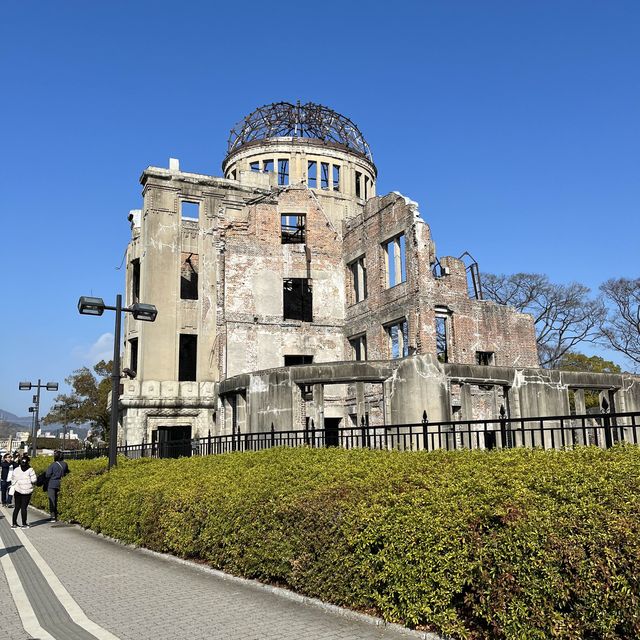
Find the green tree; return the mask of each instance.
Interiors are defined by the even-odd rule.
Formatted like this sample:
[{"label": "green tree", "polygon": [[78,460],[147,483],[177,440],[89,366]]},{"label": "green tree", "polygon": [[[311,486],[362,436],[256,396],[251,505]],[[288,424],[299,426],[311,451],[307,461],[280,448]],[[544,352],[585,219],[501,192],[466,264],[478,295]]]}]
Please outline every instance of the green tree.
[{"label": "green tree", "polygon": [[[580,353],[572,352],[564,355],[559,362],[558,369],[566,371],[580,371],[598,373],[621,373],[621,368],[613,362],[602,358],[598,356],[587,356]],[[592,390],[585,390],[584,395],[586,410],[600,408],[600,395],[598,391]]]},{"label": "green tree", "polygon": [[597,373],[622,373],[620,366],[611,361],[602,358],[598,356],[589,356],[579,353],[572,352],[564,355],[561,359],[558,366],[559,370],[572,371],[581,371]]},{"label": "green tree", "polygon": [[93,431],[104,439],[108,438],[110,412],[107,407],[107,401],[111,386],[112,361],[106,362],[102,360],[95,365],[91,371],[87,366],[75,371],[64,381],[73,388],[71,393],[56,396],[53,407],[45,417],[43,423],[83,424],[90,423]]}]

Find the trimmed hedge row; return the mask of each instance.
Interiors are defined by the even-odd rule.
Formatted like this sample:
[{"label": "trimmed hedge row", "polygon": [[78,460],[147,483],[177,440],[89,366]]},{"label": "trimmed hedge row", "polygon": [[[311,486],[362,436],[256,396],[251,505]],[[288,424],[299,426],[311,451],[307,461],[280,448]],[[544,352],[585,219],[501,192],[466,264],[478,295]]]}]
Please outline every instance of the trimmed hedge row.
[{"label": "trimmed hedge row", "polygon": [[[341,605],[381,614],[385,619],[462,638],[528,639],[626,639],[640,637],[640,448],[620,447],[605,451],[593,447],[562,451],[523,450],[419,453],[329,449],[274,449],[269,451],[172,460],[120,460],[117,468],[107,474],[105,461],[73,461],[61,495],[61,516],[123,541],[203,561],[225,572],[288,586],[296,591]],[[45,507],[46,495],[38,490],[33,501]],[[50,461],[38,457],[36,467]]]}]

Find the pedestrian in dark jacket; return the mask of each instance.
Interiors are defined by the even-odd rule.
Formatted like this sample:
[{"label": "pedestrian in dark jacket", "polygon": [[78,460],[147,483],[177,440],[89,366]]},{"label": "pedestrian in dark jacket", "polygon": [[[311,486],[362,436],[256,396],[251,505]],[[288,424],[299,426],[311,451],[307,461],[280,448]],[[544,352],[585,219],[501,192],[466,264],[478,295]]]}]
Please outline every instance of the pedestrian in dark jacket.
[{"label": "pedestrian in dark jacket", "polygon": [[0,466],[1,470],[0,477],[1,503],[5,507],[11,505],[11,496],[8,492],[11,482],[11,477],[13,469],[11,453],[6,453],[3,457]]},{"label": "pedestrian in dark jacket", "polygon": [[58,496],[61,484],[61,480],[69,471],[67,463],[63,459],[63,454],[59,451],[54,451],[54,461],[46,470],[45,475],[47,482],[47,490],[49,501],[50,518],[51,522],[56,522],[58,514]]}]

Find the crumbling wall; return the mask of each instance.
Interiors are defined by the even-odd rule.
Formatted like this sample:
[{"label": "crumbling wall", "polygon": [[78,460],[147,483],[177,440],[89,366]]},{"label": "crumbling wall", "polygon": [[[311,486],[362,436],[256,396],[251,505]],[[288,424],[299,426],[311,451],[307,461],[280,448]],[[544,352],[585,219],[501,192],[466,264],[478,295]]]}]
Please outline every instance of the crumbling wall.
[{"label": "crumbling wall", "polygon": [[[312,355],[315,361],[339,361],[344,359],[342,326],[344,321],[344,277],[340,252],[336,250],[341,241],[339,230],[334,228],[309,189],[292,187],[244,209],[232,220],[227,220],[224,236],[224,288],[228,293],[224,300],[224,320],[226,335],[226,355],[223,369],[228,376],[244,372],[282,366],[286,355]],[[290,278],[307,280],[311,286],[313,322],[284,318],[283,297],[283,281]],[[282,243],[281,215],[305,215],[305,243]]]},{"label": "crumbling wall", "polygon": [[[434,276],[432,266],[435,262],[435,246],[431,239],[429,227],[419,216],[417,205],[400,194],[392,193],[380,198],[374,198],[368,201],[363,213],[345,222],[343,251],[346,268],[346,337],[366,335],[368,359],[382,359],[392,357],[387,326],[399,319],[406,319],[408,326],[407,354],[437,354],[436,317],[445,318],[447,330],[447,357],[441,356],[443,361],[473,364],[477,363],[477,352],[490,353],[495,365],[533,367],[538,365],[534,326],[530,316],[492,302],[470,298],[465,264],[461,260],[450,257],[440,259],[441,272]],[[404,280],[391,287],[388,275],[390,267],[385,247],[388,241],[401,235],[404,243]],[[360,301],[356,299],[353,273],[349,266],[363,256],[366,260],[367,280],[367,297]]]}]

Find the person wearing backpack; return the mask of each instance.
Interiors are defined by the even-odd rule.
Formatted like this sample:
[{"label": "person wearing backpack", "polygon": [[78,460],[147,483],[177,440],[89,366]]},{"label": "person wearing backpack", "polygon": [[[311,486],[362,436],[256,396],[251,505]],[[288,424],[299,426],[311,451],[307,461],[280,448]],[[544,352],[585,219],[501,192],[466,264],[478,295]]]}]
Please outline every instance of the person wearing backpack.
[{"label": "person wearing backpack", "polygon": [[1,498],[2,506],[7,508],[11,503],[11,495],[9,495],[8,491],[11,484],[11,479],[13,472],[12,458],[10,453],[6,453],[3,457],[1,464],[0,462],[1,472],[0,478],[1,486]]},{"label": "person wearing backpack", "polygon": [[27,523],[27,508],[29,504],[37,478],[35,471],[30,466],[30,459],[28,455],[24,454],[20,461],[19,465],[13,472],[10,491],[14,491],[14,501],[15,505],[12,517],[12,529],[17,528],[17,523],[18,513],[20,512],[22,519],[22,524],[21,528],[25,529],[30,527]]},{"label": "person wearing backpack", "polygon": [[68,465],[63,459],[63,455],[61,451],[54,451],[54,461],[47,469],[45,473],[45,481],[47,484],[47,492],[49,500],[50,522],[56,522],[58,514],[58,496],[61,484],[61,480],[69,471]]}]

